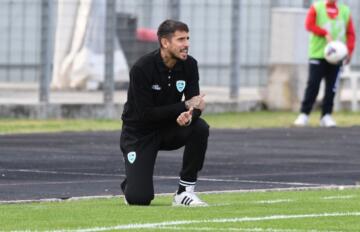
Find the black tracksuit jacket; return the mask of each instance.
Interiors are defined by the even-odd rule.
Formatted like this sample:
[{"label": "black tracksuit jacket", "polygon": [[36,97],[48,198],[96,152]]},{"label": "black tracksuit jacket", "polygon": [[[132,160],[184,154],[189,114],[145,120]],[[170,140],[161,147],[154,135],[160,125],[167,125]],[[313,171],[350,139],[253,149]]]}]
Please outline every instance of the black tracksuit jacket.
[{"label": "black tracksuit jacket", "polygon": [[[184,61],[178,60],[175,65],[171,70],[165,66],[162,60],[159,49],[144,56],[134,64],[130,71],[130,80],[127,98],[122,116],[123,125],[145,131],[149,131],[167,126],[172,123],[176,123],[176,118],[183,112],[187,110],[184,101],[189,99],[199,94],[199,76],[197,62],[194,58],[190,56]],[[193,120],[199,117],[202,112],[196,108],[193,113]]]}]

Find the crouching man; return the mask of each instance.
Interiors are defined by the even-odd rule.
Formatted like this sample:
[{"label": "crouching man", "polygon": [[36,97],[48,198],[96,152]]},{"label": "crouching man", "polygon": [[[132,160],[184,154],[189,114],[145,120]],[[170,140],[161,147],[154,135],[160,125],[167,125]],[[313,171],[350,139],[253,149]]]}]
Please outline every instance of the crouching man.
[{"label": "crouching man", "polygon": [[194,188],[198,177],[198,173],[203,167],[209,133],[209,126],[200,116],[205,107],[204,95],[200,95],[197,61],[188,54],[189,46],[189,30],[187,24],[174,20],[165,20],[159,27],[157,32],[160,48],[140,58],[130,70],[130,80],[127,98],[122,116],[123,124],[120,142],[120,146],[124,156],[126,177],[121,186],[125,196],[125,201],[131,205],[149,205],[154,198],[153,175],[155,161],[159,150],[174,150],[184,146],[183,162],[180,174],[179,185],[173,200],[173,205],[194,206],[206,206],[207,204],[198,198],[194,192]]}]

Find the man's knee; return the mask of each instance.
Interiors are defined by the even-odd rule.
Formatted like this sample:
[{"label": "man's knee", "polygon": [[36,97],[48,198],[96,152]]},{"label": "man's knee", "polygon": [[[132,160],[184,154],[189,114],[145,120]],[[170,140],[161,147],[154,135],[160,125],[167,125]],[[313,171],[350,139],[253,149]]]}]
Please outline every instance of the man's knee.
[{"label": "man's knee", "polygon": [[142,183],[139,185],[133,184],[136,183],[140,183],[138,180],[130,181],[130,184],[128,179],[125,179],[121,184],[121,188],[125,196],[126,202],[130,205],[149,205],[153,199],[154,197],[154,191],[152,185],[150,185]]},{"label": "man's knee", "polygon": [[207,138],[209,135],[209,130],[210,126],[208,125],[206,121],[201,118],[199,118],[194,124],[194,132],[199,135],[203,136]]},{"label": "man's knee", "polygon": [[154,195],[150,193],[146,193],[146,192],[140,190],[139,192],[133,193],[127,191],[125,192],[125,196],[126,200],[129,205],[142,205],[147,206],[145,205],[150,205],[150,204],[154,197]]}]

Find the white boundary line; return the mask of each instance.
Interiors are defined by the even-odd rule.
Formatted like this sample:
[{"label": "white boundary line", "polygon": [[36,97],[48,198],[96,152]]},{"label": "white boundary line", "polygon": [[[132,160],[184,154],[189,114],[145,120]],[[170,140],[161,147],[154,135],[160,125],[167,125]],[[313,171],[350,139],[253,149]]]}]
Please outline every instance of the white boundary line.
[{"label": "white boundary line", "polygon": [[[9,186],[40,185],[48,185],[69,184],[74,184],[85,183],[92,184],[90,183],[111,182],[119,182],[119,180],[117,179],[106,179],[102,180],[92,180],[70,181],[58,181],[34,182],[30,182],[8,183],[4,183],[0,184],[0,186]],[[279,182],[263,181],[241,180],[236,180],[214,179],[206,179],[201,178],[197,179],[200,181],[221,182],[242,183],[266,184],[288,185],[297,186],[326,186],[328,185],[318,184],[309,183],[289,182]],[[174,178],[170,177],[164,178],[160,176],[154,176],[155,179],[179,179],[178,177]]]},{"label": "white boundary line", "polygon": [[[1,171],[8,172],[14,172],[33,173],[48,174],[52,174],[57,175],[55,174],[69,175],[90,176],[114,177],[125,177],[125,175],[124,174],[120,174],[92,173],[81,172],[61,171],[39,170],[37,169],[0,169]],[[202,177],[204,178],[198,178],[199,181],[221,182],[231,182],[235,183],[239,182],[239,183],[243,182],[248,183],[260,183],[271,184],[292,185],[321,185],[319,184],[306,183],[292,182],[281,182],[254,180],[229,179],[219,178],[208,178]],[[179,176],[154,176],[155,179],[174,179],[179,180]]]},{"label": "white boundary line", "polygon": [[100,183],[115,182],[113,181],[120,182],[117,180],[110,179],[108,180],[88,180],[70,181],[56,181],[48,182],[50,181],[38,182],[26,182],[10,183],[6,183],[0,184],[0,186],[22,186],[41,185],[51,185],[70,184],[83,184],[96,183]]},{"label": "white boundary line", "polygon": [[[97,173],[80,172],[66,171],[53,171],[49,170],[29,169],[0,169],[1,172],[16,172],[33,173],[48,174],[52,174],[56,175],[57,174],[68,175],[91,176],[116,177],[125,177],[125,174]],[[306,185],[313,186],[317,185],[318,186],[323,184],[312,183],[292,182],[265,181],[257,180],[246,180],[237,178],[235,179],[214,178],[208,177],[199,177],[198,180],[214,182],[232,182],[237,183],[235,182],[256,183],[274,184],[289,185]],[[156,176],[155,174],[154,178],[157,179],[170,179],[168,180],[174,179],[179,180],[179,176]],[[355,171],[349,171],[352,173]],[[346,172],[340,172],[343,173],[348,173]],[[266,175],[264,176],[268,176],[270,175]],[[297,174],[299,173],[294,173]],[[319,173],[322,174],[324,173]]]},{"label": "white boundary line", "polygon": [[[323,184],[311,183],[289,182],[263,181],[259,180],[248,180],[234,179],[204,178],[198,178],[199,181],[219,182],[238,183],[268,184],[286,185],[297,186],[320,186]],[[0,169],[0,171],[32,173],[51,174],[73,175],[88,176],[114,177],[126,177],[122,174],[115,174],[93,173],[83,173],[63,171],[53,171],[30,169]],[[14,186],[35,185],[46,185],[69,184],[88,183],[111,182],[116,180],[94,180],[90,181],[86,180],[84,181],[67,181],[45,182],[30,182],[12,183],[0,184],[0,186]],[[171,179],[179,180],[179,176],[154,176],[154,179],[164,179],[173,180]]]},{"label": "white boundary line", "polygon": [[[204,194],[212,194],[233,193],[240,193],[273,192],[298,191],[324,190],[333,190],[356,189],[360,189],[360,185],[339,186],[333,185],[329,185],[327,186],[305,187],[284,188],[262,189],[238,190],[234,190],[212,191],[200,191],[197,193]],[[124,196],[122,195],[103,195],[101,196],[89,196],[73,197],[64,199],[58,198],[52,198],[33,200],[16,200],[0,201],[0,204],[12,204],[25,203],[48,202],[74,201],[81,200],[104,199],[119,198]],[[175,193],[158,193],[160,194],[155,194],[155,196],[171,196]]]},{"label": "white boundary line", "polygon": [[354,195],[345,195],[343,196],[330,196],[324,197],[321,199],[328,200],[343,199],[351,199],[357,197]]},{"label": "white boundary line", "polygon": [[296,182],[282,182],[270,181],[252,180],[243,180],[239,179],[229,180],[225,179],[209,178],[198,178],[199,181],[203,181],[222,182],[229,182],[248,183],[253,183],[257,184],[260,183],[271,184],[288,185],[292,185],[311,186],[318,186],[323,184],[306,183]]},{"label": "white boundary line", "polygon": [[177,227],[166,226],[162,227],[157,227],[156,229],[164,230],[168,231],[169,230],[196,231],[235,231],[254,232],[310,232],[341,232],[339,231],[319,230],[312,229],[308,230],[290,229],[284,229],[264,228],[257,228],[259,227],[251,228],[236,228],[232,227],[222,228],[202,227]]},{"label": "white boundary line", "polygon": [[114,174],[108,173],[110,174],[102,173],[93,173],[81,172],[63,171],[52,171],[48,170],[30,169],[0,169],[1,171],[6,172],[15,172],[32,173],[47,174],[51,174],[58,175],[56,174],[69,175],[90,176],[98,176],[117,177],[123,177],[126,175],[120,174]]},{"label": "white boundary line", "polygon": [[254,201],[251,203],[260,204],[273,204],[284,203],[293,202],[296,200],[288,199],[275,199],[271,200],[266,200]]},{"label": "white boundary line", "polygon": [[[144,229],[159,228],[167,226],[186,225],[198,224],[205,223],[229,223],[252,222],[265,221],[278,220],[297,219],[310,218],[331,217],[335,217],[360,216],[360,212],[331,212],[333,213],[311,214],[306,214],[284,215],[274,215],[259,217],[250,217],[228,218],[219,218],[203,220],[192,220],[170,221],[158,222],[154,223],[132,224],[128,224],[118,225],[106,227],[98,227],[78,229],[71,230],[67,229],[61,230],[51,230],[47,232],[97,232],[115,230],[121,230]],[[31,232],[29,229],[27,232]]]}]

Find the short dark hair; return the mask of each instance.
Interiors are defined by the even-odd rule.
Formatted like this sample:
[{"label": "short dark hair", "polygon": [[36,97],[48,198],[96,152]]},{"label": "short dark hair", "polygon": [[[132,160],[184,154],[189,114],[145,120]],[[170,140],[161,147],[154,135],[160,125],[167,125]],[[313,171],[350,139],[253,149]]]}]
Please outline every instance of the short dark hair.
[{"label": "short dark hair", "polygon": [[177,31],[182,31],[189,32],[189,28],[188,28],[187,24],[184,23],[179,21],[168,19],[167,19],[159,25],[157,33],[159,43],[161,47],[161,38],[171,38],[173,34]]}]

